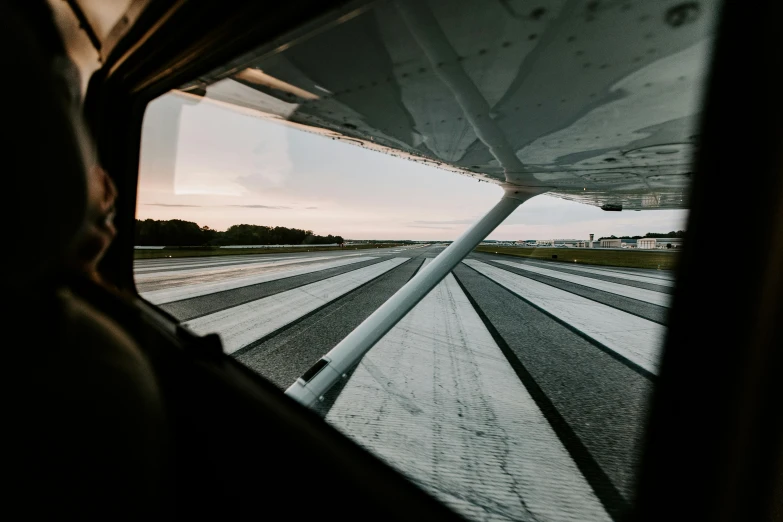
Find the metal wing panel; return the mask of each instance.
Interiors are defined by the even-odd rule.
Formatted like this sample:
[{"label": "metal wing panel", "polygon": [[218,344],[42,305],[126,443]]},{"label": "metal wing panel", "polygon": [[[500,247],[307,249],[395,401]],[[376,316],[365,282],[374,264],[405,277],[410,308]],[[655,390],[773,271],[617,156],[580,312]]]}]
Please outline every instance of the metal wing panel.
[{"label": "metal wing panel", "polygon": [[[499,183],[549,188],[553,195],[610,209],[682,208],[690,174],[702,89],[718,1],[667,2],[574,0],[478,2],[474,0],[431,0],[413,5],[404,0],[380,3],[309,37],[248,61],[234,76],[236,80],[296,106],[287,119],[357,143]],[[482,117],[513,150],[510,164],[502,165],[476,123]],[[478,105],[464,103],[465,94],[444,73],[457,70],[483,100]],[[422,41],[422,28],[431,29],[433,40],[455,63],[436,62]],[[413,28],[410,16],[424,10],[431,21]],[[467,107],[488,106],[486,114],[469,114]],[[255,75],[270,77],[271,83],[247,81]]]}]

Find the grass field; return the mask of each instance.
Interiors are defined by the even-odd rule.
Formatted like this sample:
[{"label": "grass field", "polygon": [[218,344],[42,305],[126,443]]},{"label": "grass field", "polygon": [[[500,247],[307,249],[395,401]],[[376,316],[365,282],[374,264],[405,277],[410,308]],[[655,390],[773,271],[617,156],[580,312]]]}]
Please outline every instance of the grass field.
[{"label": "grass field", "polygon": [[304,248],[238,248],[234,249],[213,247],[182,247],[158,249],[140,249],[134,250],[134,259],[176,258],[233,255],[266,254],[276,254],[344,250],[360,250],[404,246],[399,244],[363,244],[359,245],[352,245],[342,248],[335,246],[315,246]]},{"label": "grass field", "polygon": [[[476,249],[477,252],[495,253],[520,257],[560,262],[564,263],[650,269],[671,270],[675,268],[679,256],[676,251],[646,250],[631,249],[627,250],[568,248],[526,248],[481,246]],[[552,259],[553,255],[557,255],[557,259]]]}]

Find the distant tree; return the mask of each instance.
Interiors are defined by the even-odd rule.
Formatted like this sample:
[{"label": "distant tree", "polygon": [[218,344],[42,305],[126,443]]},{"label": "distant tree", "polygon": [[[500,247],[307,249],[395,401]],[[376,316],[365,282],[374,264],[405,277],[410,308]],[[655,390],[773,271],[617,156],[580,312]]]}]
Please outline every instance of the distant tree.
[{"label": "distant tree", "polygon": [[137,220],[135,230],[135,244],[145,246],[198,246],[203,245],[205,236],[203,231],[196,223],[180,220],[173,220],[161,221],[148,219],[143,221]]},{"label": "distant tree", "polygon": [[134,243],[140,246],[169,246],[238,245],[321,244],[342,243],[342,237],[333,235],[321,236],[314,234],[312,230],[305,230],[283,227],[273,227],[247,224],[233,225],[224,232],[214,230],[207,226],[199,227],[197,223],[180,220],[136,220]]},{"label": "distant tree", "polygon": [[218,231],[214,230],[207,226],[201,227],[203,244],[211,244],[217,237],[219,233]]},{"label": "distant tree", "polygon": [[681,230],[679,231],[673,231],[666,233],[655,233],[649,232],[642,236],[623,236],[617,237],[613,235],[601,237],[597,240],[610,239],[630,239],[653,238],[685,238],[685,231]]},{"label": "distant tree", "polygon": [[681,230],[679,231],[671,231],[667,233],[648,233],[643,237],[650,238],[685,238],[685,231]]}]

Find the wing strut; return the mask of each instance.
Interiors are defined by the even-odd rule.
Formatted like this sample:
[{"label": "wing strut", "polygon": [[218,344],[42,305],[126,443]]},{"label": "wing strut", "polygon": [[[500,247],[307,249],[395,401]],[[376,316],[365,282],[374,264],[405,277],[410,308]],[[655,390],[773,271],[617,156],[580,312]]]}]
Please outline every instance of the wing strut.
[{"label": "wing strut", "polygon": [[543,188],[507,187],[502,199],[485,215],[435,258],[430,264],[423,268],[411,279],[292,385],[284,393],[307,406],[314,405],[336,383],[390,330],[459,263],[524,201],[547,190]]},{"label": "wing strut", "polygon": [[[314,405],[337,382],[390,330],[460,262],[522,203],[533,196],[546,192],[549,188],[531,188],[507,185],[502,199],[483,217],[418,273],[292,385],[286,390],[286,394],[306,406]],[[422,3],[414,0],[397,2],[399,11],[418,44],[423,50],[438,76],[452,92],[479,138],[503,168],[508,182],[511,173],[523,171],[523,166],[502,131],[494,122],[487,102],[460,64],[458,57],[433,15]]]}]

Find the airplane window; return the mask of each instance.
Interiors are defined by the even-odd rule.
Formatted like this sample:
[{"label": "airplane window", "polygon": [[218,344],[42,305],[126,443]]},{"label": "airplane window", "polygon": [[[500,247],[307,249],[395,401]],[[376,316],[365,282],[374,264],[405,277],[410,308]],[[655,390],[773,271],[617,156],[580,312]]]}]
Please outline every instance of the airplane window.
[{"label": "airplane window", "polygon": [[135,278],[139,294],[200,334],[219,332],[225,351],[284,390],[321,372],[332,349],[429,264],[502,197],[504,188],[522,187],[542,193],[523,203],[316,402],[314,409],[326,420],[462,515],[475,520],[608,520],[621,518],[631,506],[648,401],[655,386],[679,252],[686,240],[687,192],[716,8],[716,2],[429,1],[380,3],[327,17],[286,42],[260,48],[149,103],[144,119],[137,204]]}]

